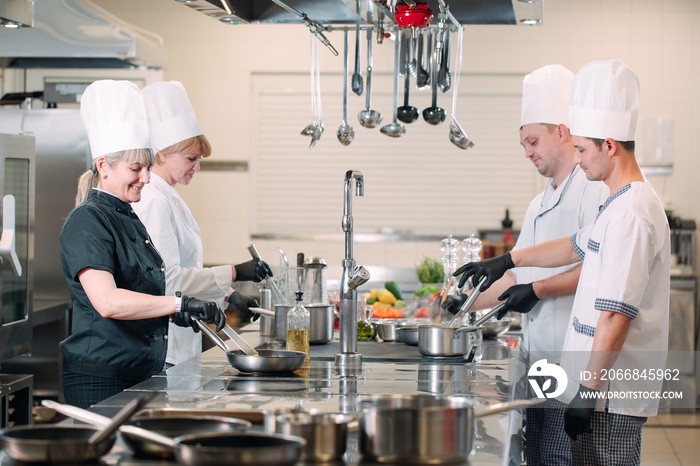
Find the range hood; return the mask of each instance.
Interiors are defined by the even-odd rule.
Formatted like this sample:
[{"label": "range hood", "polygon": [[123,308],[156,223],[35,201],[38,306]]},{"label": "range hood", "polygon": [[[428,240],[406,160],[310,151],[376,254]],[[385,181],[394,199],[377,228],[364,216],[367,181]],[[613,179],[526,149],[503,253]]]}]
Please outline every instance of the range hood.
[{"label": "range hood", "polygon": [[0,26],[7,28],[32,27],[33,23],[33,4],[32,0],[4,0],[0,2]]},{"label": "range hood", "polygon": [[167,66],[167,53],[160,37],[121,20],[89,0],[34,0],[34,18],[33,27],[24,27],[17,29],[0,28],[0,65],[12,68],[160,68]]},{"label": "range hood", "polygon": [[[445,0],[452,14],[460,24],[488,24],[533,25],[542,23],[543,15],[542,0]],[[299,18],[270,0],[174,0],[222,22],[233,24],[251,24],[299,23]],[[286,5],[305,14],[311,19],[324,25],[371,24],[373,20],[368,12],[368,3],[372,3],[375,10],[383,10],[391,22],[392,16],[388,9],[389,1],[369,0],[283,0]],[[436,13],[433,19],[433,24],[438,22],[439,0],[419,0],[420,3],[427,3],[430,9]],[[399,3],[411,4],[416,2],[399,0]]]}]

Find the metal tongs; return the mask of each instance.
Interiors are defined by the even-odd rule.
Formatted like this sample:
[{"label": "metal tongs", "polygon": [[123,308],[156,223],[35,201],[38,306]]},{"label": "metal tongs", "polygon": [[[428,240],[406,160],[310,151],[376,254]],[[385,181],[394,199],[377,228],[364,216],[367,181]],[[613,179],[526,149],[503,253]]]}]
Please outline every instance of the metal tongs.
[{"label": "metal tongs", "polygon": [[306,14],[287,5],[280,0],[271,0],[276,4],[291,13],[297,16],[301,21],[305,23],[311,32],[336,56],[338,56],[338,52],[332,45],[322,32],[327,29],[315,21],[309,19]]},{"label": "metal tongs", "polygon": [[464,316],[469,310],[481,292],[480,288],[485,282],[487,278],[486,276],[483,276],[472,292],[467,299],[460,308],[459,312],[451,319],[441,325],[445,327],[450,327],[455,324],[459,323]]},{"label": "metal tongs", "polygon": [[[283,295],[277,286],[274,280],[267,276],[266,281],[271,291],[274,300],[278,303],[289,306],[289,303]],[[251,255],[254,259],[263,260],[254,244],[250,244],[248,248]]]}]

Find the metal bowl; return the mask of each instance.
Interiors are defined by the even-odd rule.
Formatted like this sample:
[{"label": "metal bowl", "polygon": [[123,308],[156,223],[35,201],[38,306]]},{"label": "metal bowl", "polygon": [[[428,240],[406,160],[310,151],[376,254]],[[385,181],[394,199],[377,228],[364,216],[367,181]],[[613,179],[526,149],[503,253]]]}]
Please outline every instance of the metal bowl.
[{"label": "metal bowl", "polygon": [[326,413],[308,413],[299,412],[277,415],[275,425],[276,433],[301,437],[307,441],[306,445],[302,450],[301,461],[317,462],[342,461],[342,457],[346,450],[349,424],[355,420],[354,416],[344,414]]},{"label": "metal bowl", "polygon": [[399,341],[397,330],[402,326],[406,325],[406,321],[385,319],[377,319],[373,321],[377,329],[377,335],[381,340],[386,341]]},{"label": "metal bowl", "polygon": [[397,334],[400,340],[405,343],[412,346],[418,346],[418,326],[404,326],[397,328]]},{"label": "metal bowl", "polygon": [[496,320],[492,319],[484,323],[479,327],[482,331],[484,338],[496,338],[503,334],[509,330],[515,318],[509,317],[505,317],[500,320]]}]

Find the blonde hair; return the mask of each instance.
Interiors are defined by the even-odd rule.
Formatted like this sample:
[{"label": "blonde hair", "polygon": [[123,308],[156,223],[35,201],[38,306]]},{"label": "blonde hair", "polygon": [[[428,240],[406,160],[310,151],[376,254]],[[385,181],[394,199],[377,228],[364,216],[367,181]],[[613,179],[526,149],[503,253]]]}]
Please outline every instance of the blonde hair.
[{"label": "blonde hair", "polygon": [[[130,150],[120,151],[105,155],[106,160],[110,167],[113,167],[121,161],[125,161],[127,164],[138,163],[142,165],[153,165],[155,161],[155,156],[151,149],[128,149]],[[93,159],[91,168],[82,174],[78,181],[78,188],[76,196],[76,206],[84,202],[89,197],[91,189],[97,187],[99,183],[99,174],[96,165],[98,158]]]},{"label": "blonde hair", "polygon": [[201,150],[201,156],[205,158],[211,155],[211,146],[205,135],[199,135],[184,140],[167,147],[159,151],[156,156],[156,163],[162,166],[165,162],[165,157],[172,154],[177,153],[186,152],[199,146]]}]

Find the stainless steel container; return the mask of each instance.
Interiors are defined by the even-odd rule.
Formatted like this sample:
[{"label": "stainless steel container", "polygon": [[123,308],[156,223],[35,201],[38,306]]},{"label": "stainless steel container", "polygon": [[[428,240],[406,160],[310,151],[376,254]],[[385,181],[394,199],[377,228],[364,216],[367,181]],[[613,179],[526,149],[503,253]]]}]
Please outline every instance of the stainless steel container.
[{"label": "stainless steel container", "polygon": [[[333,336],[333,327],[334,323],[333,308],[331,304],[320,304],[305,304],[304,307],[310,312],[310,319],[309,340],[310,344],[324,344],[330,342]],[[287,313],[295,306],[275,305],[275,339],[282,341],[286,341],[287,331]]]},{"label": "stainless steel container", "polygon": [[[275,336],[275,318],[273,317],[262,315],[259,322],[260,335],[265,336]],[[272,309],[272,297],[271,290],[264,288],[260,290],[260,304],[261,308],[266,309]]]},{"label": "stainless steel container", "polygon": [[497,413],[534,406],[541,403],[545,399],[524,400],[507,403],[499,403],[475,411],[472,398],[457,396],[438,396],[430,394],[418,395],[370,395],[362,396],[358,399],[357,406],[359,429],[359,450],[366,460],[374,462],[401,464],[444,464],[461,463],[467,460],[473,451],[476,428],[475,419]]},{"label": "stainless steel container", "polygon": [[309,310],[311,316],[309,338],[310,344],[325,344],[331,341],[333,336],[334,324],[333,306],[329,304],[309,304],[304,306]]},{"label": "stainless steel container", "polygon": [[434,324],[429,325],[422,325],[418,327],[418,343],[419,351],[423,356],[434,357],[457,357],[466,355],[469,345],[469,337],[467,333],[476,331],[476,327],[444,327]]},{"label": "stainless steel container", "polygon": [[309,257],[303,262],[304,274],[304,301],[310,303],[328,303],[327,288],[327,264],[325,260],[319,257]]},{"label": "stainless steel container", "polygon": [[290,413],[277,415],[275,425],[276,433],[280,434],[297,436],[306,440],[306,445],[302,450],[301,461],[318,462],[341,461],[347,447],[348,425],[354,418],[345,414],[325,413]]}]

